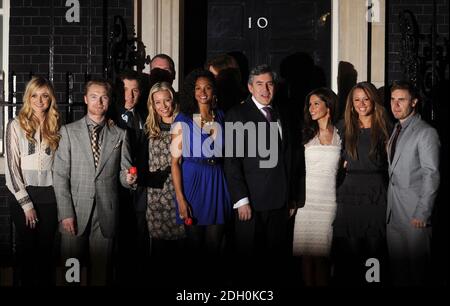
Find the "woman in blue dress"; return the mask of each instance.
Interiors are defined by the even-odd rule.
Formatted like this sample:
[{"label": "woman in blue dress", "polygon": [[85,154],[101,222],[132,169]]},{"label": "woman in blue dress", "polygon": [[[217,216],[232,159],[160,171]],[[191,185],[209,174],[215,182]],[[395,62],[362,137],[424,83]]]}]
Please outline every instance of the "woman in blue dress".
[{"label": "woman in blue dress", "polygon": [[231,215],[231,204],[223,170],[224,113],[215,107],[215,78],[211,72],[204,70],[194,70],[186,78],[181,97],[180,112],[175,119],[172,129],[172,143],[171,147],[172,159],[172,173],[177,205],[177,222],[181,224],[190,217],[193,221],[193,225],[186,225],[186,230],[188,245],[195,252],[206,252],[210,254],[219,254],[225,230],[225,224]]}]

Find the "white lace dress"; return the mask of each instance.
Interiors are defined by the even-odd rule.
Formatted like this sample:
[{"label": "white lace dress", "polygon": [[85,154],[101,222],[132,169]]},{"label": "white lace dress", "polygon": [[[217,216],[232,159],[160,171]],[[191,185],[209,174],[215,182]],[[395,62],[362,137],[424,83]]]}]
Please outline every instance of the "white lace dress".
[{"label": "white lace dress", "polygon": [[295,219],[293,246],[293,255],[298,256],[304,255],[329,257],[333,233],[332,224],[334,219],[336,210],[336,176],[340,157],[341,145],[341,141],[336,128],[333,131],[332,143],[329,145],[321,145],[317,136],[308,142],[305,147],[306,183],[305,205],[297,211]]}]

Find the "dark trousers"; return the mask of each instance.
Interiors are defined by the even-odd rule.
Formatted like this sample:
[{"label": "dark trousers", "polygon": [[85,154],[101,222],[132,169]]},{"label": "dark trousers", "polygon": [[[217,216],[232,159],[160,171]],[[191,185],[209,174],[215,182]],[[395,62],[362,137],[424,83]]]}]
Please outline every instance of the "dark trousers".
[{"label": "dark trousers", "polygon": [[148,263],[150,258],[150,254],[152,245],[152,242],[149,236],[148,226],[146,218],[146,212],[144,211],[142,212],[140,211],[135,213],[136,219],[136,236],[134,244],[135,248],[136,255],[135,259],[136,263],[136,279],[140,282],[144,281],[148,277],[149,269]]},{"label": "dark trousers", "polygon": [[235,227],[236,266],[240,277],[235,279],[235,284],[240,285],[244,285],[265,286],[269,285],[276,286],[283,286],[282,282],[285,278],[283,275],[288,257],[287,229],[288,215],[288,211],[286,207],[267,211],[252,211],[252,218],[247,221],[240,221],[236,210]]},{"label": "dark trousers", "polygon": [[[34,229],[26,226],[25,213],[13,195],[9,193],[8,201],[12,220],[15,226],[15,235],[16,257],[17,262],[16,266],[21,286],[51,286],[55,284],[55,247],[54,249],[57,226],[57,212],[56,201],[48,202],[44,199],[53,197],[47,197],[48,193],[54,193],[53,187],[33,187],[34,192],[30,196],[39,221]],[[43,203],[39,200],[43,198]],[[43,195],[38,194],[43,193]]]},{"label": "dark trousers", "polygon": [[263,255],[276,256],[283,256],[287,254],[287,231],[288,211],[286,207],[274,210],[262,211],[252,211],[252,218],[247,221],[240,221],[238,218],[238,214],[236,210],[235,225],[235,240],[237,254],[245,256],[259,256]]},{"label": "dark trousers", "polygon": [[148,228],[145,211],[136,211],[130,202],[123,200],[120,204],[119,224],[117,245],[115,262],[116,270],[116,283],[123,286],[134,286],[139,285],[145,282],[148,276],[149,270],[149,260],[151,245],[151,241],[149,237]]}]

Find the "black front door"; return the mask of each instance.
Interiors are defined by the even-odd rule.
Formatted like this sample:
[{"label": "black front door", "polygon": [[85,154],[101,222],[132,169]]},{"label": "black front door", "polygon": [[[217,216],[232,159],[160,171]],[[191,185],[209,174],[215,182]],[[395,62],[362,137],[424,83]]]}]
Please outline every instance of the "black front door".
[{"label": "black front door", "polygon": [[[309,57],[315,66],[321,69],[328,85],[330,85],[331,63],[331,0],[237,0],[209,0],[208,5],[207,16],[207,57],[209,58],[217,54],[237,51],[242,53],[247,57],[250,68],[258,64],[266,63],[272,66],[275,70],[280,71],[280,65],[288,59],[297,54]],[[300,64],[300,68],[305,66]]]}]

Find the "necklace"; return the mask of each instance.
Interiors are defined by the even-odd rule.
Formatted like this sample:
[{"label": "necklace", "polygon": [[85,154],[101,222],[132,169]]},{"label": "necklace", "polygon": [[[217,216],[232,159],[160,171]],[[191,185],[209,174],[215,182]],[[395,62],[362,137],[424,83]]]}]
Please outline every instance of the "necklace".
[{"label": "necklace", "polygon": [[212,119],[210,120],[208,120],[202,117],[200,113],[200,116],[202,126],[212,124],[215,120],[215,115],[213,110],[211,110],[211,115]]}]

